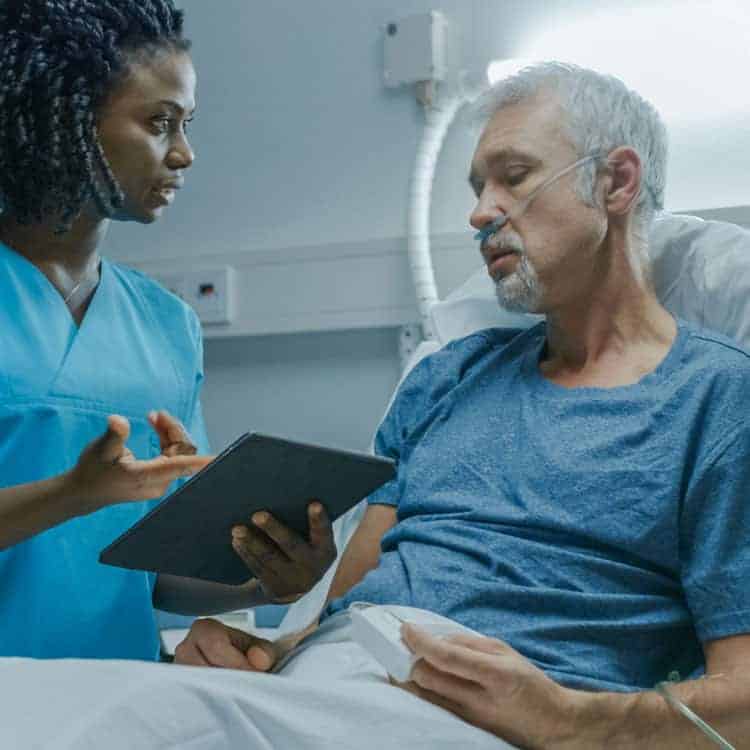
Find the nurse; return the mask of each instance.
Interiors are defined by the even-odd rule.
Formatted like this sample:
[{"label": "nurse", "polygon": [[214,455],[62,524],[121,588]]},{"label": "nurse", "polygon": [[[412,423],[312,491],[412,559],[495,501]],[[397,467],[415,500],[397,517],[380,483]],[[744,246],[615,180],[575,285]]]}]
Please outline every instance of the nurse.
[{"label": "nurse", "polygon": [[[198,391],[203,377],[200,326],[191,309],[143,275],[107,261],[100,254],[110,219],[154,223],[174,200],[195,157],[185,135],[195,107],[196,77],[182,32],[183,17],[170,0],[8,0],[0,4],[0,344],[0,486],[6,487],[0,502],[0,656],[156,658],[158,643],[152,605],[187,614],[206,614],[293,598],[319,577],[335,556],[329,525],[319,505],[311,505],[311,544],[294,539],[264,513],[261,527],[238,528],[233,544],[250,568],[247,585],[232,587],[98,565],[98,552],[150,510],[149,503],[122,502],[160,493],[172,476],[198,469],[203,461],[178,454],[208,451]],[[147,488],[132,488],[133,471],[158,478]],[[105,429],[110,416],[108,434],[79,456]]]}]

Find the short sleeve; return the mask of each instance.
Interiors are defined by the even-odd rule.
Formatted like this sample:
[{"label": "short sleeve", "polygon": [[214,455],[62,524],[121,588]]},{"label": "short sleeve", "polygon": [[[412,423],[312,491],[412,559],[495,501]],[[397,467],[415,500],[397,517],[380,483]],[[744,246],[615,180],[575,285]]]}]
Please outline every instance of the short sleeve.
[{"label": "short sleeve", "polygon": [[380,487],[368,496],[367,503],[371,505],[376,504],[397,506],[400,498],[400,485],[399,476],[402,471],[402,452],[405,427],[404,422],[407,418],[414,405],[416,392],[411,382],[423,364],[419,363],[412,371],[403,382],[377,431],[374,442],[374,454],[389,458],[396,462],[396,476]]},{"label": "short sleeve", "polygon": [[750,425],[741,425],[727,433],[715,447],[702,469],[688,488],[680,520],[681,577],[688,605],[693,615],[697,634],[702,642],[750,632],[750,484]]},{"label": "short sleeve", "polygon": [[397,476],[379,488],[367,498],[368,504],[381,504],[397,506],[399,502],[406,461],[412,444],[429,425],[434,416],[434,410],[441,400],[450,394],[461,379],[467,365],[488,346],[488,338],[484,331],[454,342],[420,360],[403,380],[382,423],[377,431],[374,443],[375,454],[393,459],[397,465]]}]

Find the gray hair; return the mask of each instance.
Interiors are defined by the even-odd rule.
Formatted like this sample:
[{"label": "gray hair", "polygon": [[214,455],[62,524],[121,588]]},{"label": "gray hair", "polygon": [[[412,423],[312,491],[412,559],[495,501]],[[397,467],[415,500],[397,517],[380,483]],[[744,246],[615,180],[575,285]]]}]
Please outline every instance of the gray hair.
[{"label": "gray hair", "polygon": [[[655,107],[629,88],[618,78],[574,65],[558,62],[544,62],[531,65],[496,83],[475,102],[472,113],[479,122],[485,123],[500,109],[532,98],[542,90],[548,90],[557,94],[565,117],[563,124],[564,132],[582,157],[592,153],[607,153],[618,147],[630,146],[638,153],[642,163],[642,184],[633,215],[636,240],[641,254],[646,254],[648,230],[655,213],[663,208],[666,176],[667,148],[667,131]],[[588,205],[596,205],[595,190],[597,165],[595,161],[579,169],[575,192]]]}]

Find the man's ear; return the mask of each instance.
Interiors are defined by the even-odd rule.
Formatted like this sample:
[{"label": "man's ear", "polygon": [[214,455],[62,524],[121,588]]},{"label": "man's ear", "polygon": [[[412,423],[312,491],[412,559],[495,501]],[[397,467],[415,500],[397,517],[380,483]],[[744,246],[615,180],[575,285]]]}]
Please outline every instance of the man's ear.
[{"label": "man's ear", "polygon": [[611,180],[605,198],[607,210],[612,215],[624,216],[634,207],[640,193],[642,178],[642,164],[639,155],[632,147],[617,147],[608,156]]}]

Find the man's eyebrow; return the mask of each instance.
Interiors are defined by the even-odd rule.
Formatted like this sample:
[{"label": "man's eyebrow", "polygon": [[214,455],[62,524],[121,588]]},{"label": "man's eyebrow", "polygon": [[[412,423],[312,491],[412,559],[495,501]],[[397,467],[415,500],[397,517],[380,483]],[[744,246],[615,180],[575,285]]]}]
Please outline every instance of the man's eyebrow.
[{"label": "man's eyebrow", "polygon": [[[490,170],[514,159],[518,159],[531,166],[537,166],[542,163],[540,159],[528,153],[512,147],[505,147],[492,152],[485,158],[484,162],[488,170]],[[469,184],[476,193],[483,182],[479,176],[475,167],[472,168],[468,177]]]},{"label": "man's eyebrow", "polygon": [[529,153],[512,147],[506,147],[490,153],[485,160],[488,167],[491,168],[497,165],[514,159],[518,159],[528,163],[538,164],[541,160]]}]

